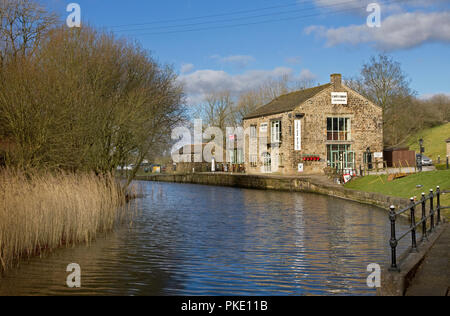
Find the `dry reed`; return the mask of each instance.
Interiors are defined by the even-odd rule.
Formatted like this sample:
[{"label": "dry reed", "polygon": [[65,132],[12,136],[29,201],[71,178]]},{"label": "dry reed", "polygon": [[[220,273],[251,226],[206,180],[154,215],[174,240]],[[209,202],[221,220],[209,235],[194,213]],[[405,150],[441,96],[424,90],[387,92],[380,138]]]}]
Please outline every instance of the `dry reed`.
[{"label": "dry reed", "polygon": [[61,246],[77,243],[89,243],[98,233],[113,229],[116,223],[122,219],[125,212],[125,195],[112,177],[101,177],[91,174],[77,174],[41,172],[30,175],[8,169],[0,171],[0,270],[8,268],[22,258],[38,254],[44,249],[53,249]]}]

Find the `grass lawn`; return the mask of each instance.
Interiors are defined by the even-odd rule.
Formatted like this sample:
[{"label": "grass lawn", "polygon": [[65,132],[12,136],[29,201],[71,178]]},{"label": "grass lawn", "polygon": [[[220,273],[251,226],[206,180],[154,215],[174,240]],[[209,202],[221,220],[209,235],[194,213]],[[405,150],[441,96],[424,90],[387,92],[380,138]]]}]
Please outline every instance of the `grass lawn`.
[{"label": "grass lawn", "polygon": [[[450,170],[439,170],[441,171],[425,172],[410,175],[406,177],[389,182],[387,180],[387,175],[377,176],[368,176],[361,178],[357,178],[353,180],[345,185],[346,188],[369,192],[375,192],[384,194],[389,196],[393,196],[405,198],[416,197],[420,199],[422,191],[429,195],[429,190],[432,189],[436,192],[436,187],[440,186],[441,191],[450,190]],[[441,195],[441,205],[450,206],[450,193]],[[446,209],[443,213],[447,219],[450,219],[450,210]],[[423,188],[417,188],[416,185],[423,185]]]},{"label": "grass lawn", "polygon": [[425,155],[436,161],[439,154],[441,158],[441,163],[445,163],[446,155],[446,139],[450,138],[450,123],[448,123],[443,125],[421,131],[412,136],[407,140],[406,145],[410,147],[410,149],[419,152],[419,146],[418,142],[420,138],[424,138]]}]

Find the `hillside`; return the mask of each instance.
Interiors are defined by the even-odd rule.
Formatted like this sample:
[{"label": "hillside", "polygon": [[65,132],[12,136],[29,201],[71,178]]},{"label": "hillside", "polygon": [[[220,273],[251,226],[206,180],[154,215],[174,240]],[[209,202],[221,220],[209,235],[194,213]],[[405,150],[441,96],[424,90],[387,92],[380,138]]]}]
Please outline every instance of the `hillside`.
[{"label": "hillside", "polygon": [[446,139],[450,138],[450,123],[448,123],[443,125],[421,131],[411,136],[407,141],[405,145],[410,147],[410,149],[419,152],[419,147],[418,140],[423,137],[425,150],[425,155],[431,158],[436,162],[439,154],[441,158],[441,162],[445,160],[446,154]]}]

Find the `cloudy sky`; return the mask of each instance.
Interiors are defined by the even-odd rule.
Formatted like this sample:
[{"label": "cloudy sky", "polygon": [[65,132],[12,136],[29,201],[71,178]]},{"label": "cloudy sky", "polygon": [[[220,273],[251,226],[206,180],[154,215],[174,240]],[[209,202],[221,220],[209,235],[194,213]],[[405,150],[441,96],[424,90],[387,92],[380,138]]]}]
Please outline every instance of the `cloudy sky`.
[{"label": "cloudy sky", "polygon": [[211,0],[81,0],[75,1],[41,0],[64,17],[67,3],[78,2],[82,9],[83,22],[108,29],[118,34],[135,38],[160,61],[174,66],[185,85],[191,101],[198,102],[203,94],[214,89],[226,88],[238,92],[257,86],[269,78],[287,74],[297,79],[314,79],[319,83],[328,83],[330,74],[338,72],[348,77],[357,75],[361,66],[372,55],[382,52],[387,52],[400,62],[412,81],[412,87],[421,97],[441,93],[450,93],[450,83],[448,77],[450,70],[450,0],[381,0],[377,2],[381,9],[381,28],[371,28],[367,26],[367,5],[376,0],[229,0],[225,1]]}]

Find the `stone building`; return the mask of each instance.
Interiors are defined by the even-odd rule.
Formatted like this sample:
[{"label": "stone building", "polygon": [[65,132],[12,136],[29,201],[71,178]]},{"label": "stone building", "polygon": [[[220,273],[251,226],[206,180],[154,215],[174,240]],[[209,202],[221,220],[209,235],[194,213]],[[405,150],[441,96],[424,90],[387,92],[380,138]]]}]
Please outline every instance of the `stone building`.
[{"label": "stone building", "polygon": [[383,158],[383,130],[382,109],[361,95],[344,85],[340,74],[332,74],[330,83],[312,88],[291,93],[278,97],[270,103],[259,108],[244,118],[244,127],[247,131],[245,145],[245,168],[247,173],[276,173],[289,175],[323,173],[327,167],[336,168],[342,170],[358,170],[360,165],[372,163]]}]

